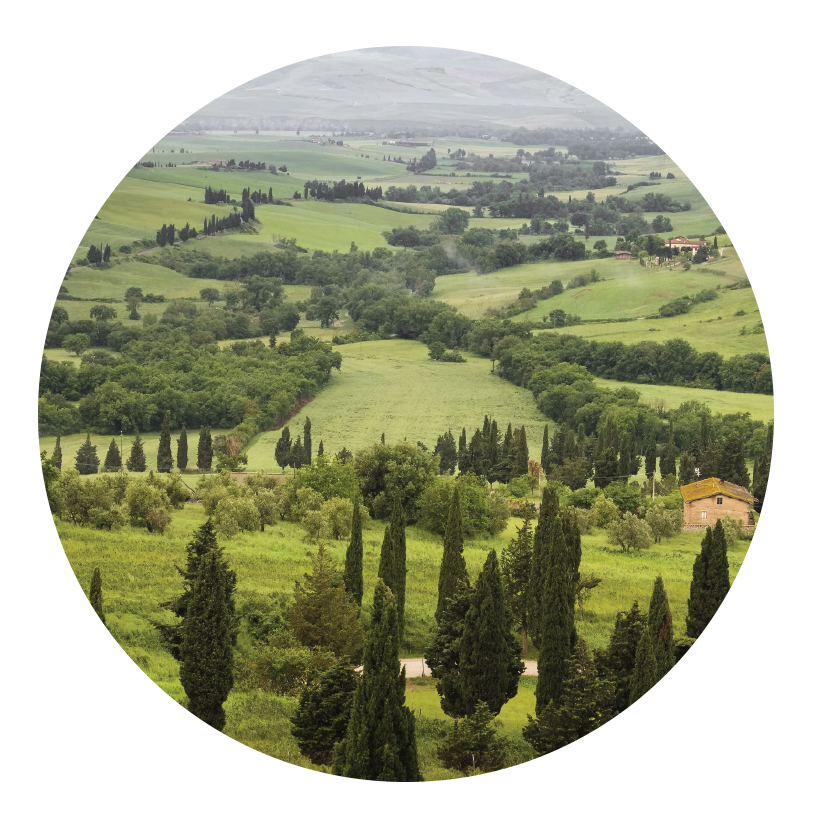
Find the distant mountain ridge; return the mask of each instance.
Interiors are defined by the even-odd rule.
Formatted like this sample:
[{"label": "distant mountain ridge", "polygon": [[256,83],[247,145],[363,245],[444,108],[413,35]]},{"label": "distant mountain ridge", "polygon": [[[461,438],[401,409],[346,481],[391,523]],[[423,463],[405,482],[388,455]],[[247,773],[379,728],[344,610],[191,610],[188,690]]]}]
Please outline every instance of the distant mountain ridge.
[{"label": "distant mountain ridge", "polygon": [[225,93],[181,123],[180,129],[239,129],[370,130],[460,127],[496,131],[519,127],[596,128],[605,127],[637,130],[631,123],[586,93],[560,80],[521,65],[479,53],[428,47],[382,47],[327,54],[275,70]]}]

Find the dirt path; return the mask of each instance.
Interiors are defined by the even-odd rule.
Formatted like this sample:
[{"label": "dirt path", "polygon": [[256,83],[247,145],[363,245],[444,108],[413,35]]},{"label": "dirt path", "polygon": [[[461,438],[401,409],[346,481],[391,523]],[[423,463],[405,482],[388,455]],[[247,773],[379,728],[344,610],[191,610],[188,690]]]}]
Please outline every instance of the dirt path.
[{"label": "dirt path", "polygon": [[[401,667],[405,668],[405,673],[407,678],[426,677],[431,675],[431,670],[423,658],[407,658],[400,660]],[[537,677],[537,660],[523,660],[526,668],[522,675],[526,676]]]}]

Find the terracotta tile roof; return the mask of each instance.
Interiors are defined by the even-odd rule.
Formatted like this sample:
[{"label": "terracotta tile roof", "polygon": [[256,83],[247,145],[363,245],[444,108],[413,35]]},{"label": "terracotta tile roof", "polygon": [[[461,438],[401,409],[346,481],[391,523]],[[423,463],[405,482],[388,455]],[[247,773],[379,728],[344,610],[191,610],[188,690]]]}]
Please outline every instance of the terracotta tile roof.
[{"label": "terracotta tile roof", "polygon": [[684,501],[688,502],[721,494],[726,495],[750,504],[754,503],[755,499],[744,487],[716,478],[708,478],[682,486],[680,490]]}]

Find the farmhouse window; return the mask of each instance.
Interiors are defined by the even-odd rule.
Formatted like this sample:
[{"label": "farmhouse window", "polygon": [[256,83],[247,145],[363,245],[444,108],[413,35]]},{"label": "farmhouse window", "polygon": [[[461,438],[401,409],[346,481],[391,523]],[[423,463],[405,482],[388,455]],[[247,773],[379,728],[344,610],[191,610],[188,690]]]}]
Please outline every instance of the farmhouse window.
[{"label": "farmhouse window", "polygon": [[702,511],[702,519],[705,520],[707,519],[707,511]]},{"label": "farmhouse window", "polygon": [[717,496],[717,505],[719,505],[723,504],[723,499],[720,495],[718,498]]}]

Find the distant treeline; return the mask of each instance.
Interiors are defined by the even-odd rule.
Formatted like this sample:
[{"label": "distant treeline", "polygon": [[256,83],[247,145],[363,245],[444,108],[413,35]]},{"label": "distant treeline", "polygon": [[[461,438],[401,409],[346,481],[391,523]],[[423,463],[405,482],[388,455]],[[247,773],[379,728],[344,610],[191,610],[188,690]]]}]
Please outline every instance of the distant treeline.
[{"label": "distant treeline", "polygon": [[304,183],[304,197],[330,201],[337,200],[354,200],[366,198],[375,201],[381,199],[383,195],[382,187],[368,188],[361,181],[347,182],[343,180],[332,183],[324,181],[312,180]]}]

